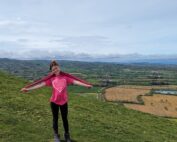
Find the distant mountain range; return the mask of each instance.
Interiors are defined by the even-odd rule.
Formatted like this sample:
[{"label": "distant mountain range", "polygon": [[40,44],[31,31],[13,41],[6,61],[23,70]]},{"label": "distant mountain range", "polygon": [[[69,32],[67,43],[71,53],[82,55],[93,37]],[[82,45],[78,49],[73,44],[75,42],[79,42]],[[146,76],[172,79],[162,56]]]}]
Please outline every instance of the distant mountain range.
[{"label": "distant mountain range", "polygon": [[34,56],[29,56],[25,58],[23,57],[7,57],[13,59],[30,60],[50,60],[54,59],[59,60],[67,60],[78,61],[95,62],[106,62],[123,63],[127,64],[132,63],[142,63],[159,64],[177,64],[177,54],[171,55],[149,55],[133,54],[129,54],[125,55],[119,54],[97,55],[91,55],[82,53],[78,54],[70,52],[65,53],[57,54],[49,55],[45,54],[41,55],[39,54],[37,57],[33,55]]},{"label": "distant mountain range", "polygon": [[177,55],[147,55],[133,54],[129,54],[127,55],[107,55],[93,56],[85,55],[81,55],[72,59],[71,57],[71,61],[72,60],[87,61],[96,62],[106,62],[123,63],[141,63],[164,64],[177,64]]}]

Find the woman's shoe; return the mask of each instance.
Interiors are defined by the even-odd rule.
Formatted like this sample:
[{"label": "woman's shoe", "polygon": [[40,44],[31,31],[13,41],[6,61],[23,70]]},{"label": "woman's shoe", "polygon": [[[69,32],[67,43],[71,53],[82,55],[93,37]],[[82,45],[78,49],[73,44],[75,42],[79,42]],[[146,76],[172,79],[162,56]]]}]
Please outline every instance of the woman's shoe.
[{"label": "woman's shoe", "polygon": [[60,140],[60,136],[58,134],[54,134],[54,142],[62,142]]},{"label": "woman's shoe", "polygon": [[64,135],[65,139],[66,142],[71,142],[70,135],[69,133],[65,133]]}]

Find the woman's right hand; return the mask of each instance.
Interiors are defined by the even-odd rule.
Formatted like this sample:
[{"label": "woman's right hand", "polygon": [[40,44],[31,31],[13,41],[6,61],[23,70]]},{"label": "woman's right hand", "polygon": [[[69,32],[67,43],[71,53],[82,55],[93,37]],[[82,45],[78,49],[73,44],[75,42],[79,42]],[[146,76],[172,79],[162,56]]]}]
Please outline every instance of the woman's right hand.
[{"label": "woman's right hand", "polygon": [[28,92],[27,88],[22,88],[20,91],[26,93],[24,92]]},{"label": "woman's right hand", "polygon": [[85,86],[88,88],[92,88],[94,86],[90,85]]}]

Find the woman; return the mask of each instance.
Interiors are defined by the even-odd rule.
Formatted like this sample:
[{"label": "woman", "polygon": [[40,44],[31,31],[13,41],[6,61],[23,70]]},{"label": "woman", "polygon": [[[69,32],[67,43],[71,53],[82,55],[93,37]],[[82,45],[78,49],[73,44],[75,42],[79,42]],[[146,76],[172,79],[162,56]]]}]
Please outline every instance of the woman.
[{"label": "woman", "polygon": [[42,82],[30,87],[25,87],[21,89],[21,91],[26,92],[30,90],[31,90],[43,87],[44,86],[51,86],[53,90],[52,93],[52,95],[50,99],[50,103],[53,117],[53,122],[54,138],[55,142],[60,142],[60,136],[58,133],[58,112],[60,107],[61,116],[62,116],[63,125],[65,132],[64,136],[66,141],[67,142],[71,142],[69,130],[68,119],[67,120],[68,110],[68,99],[67,86],[71,84],[78,85],[90,88],[92,87],[92,85],[74,77],[73,78],[64,74],[60,70],[60,68],[57,62],[56,61],[52,61],[50,65],[50,70],[53,72],[50,74],[54,75],[52,77],[46,80],[42,81]]}]

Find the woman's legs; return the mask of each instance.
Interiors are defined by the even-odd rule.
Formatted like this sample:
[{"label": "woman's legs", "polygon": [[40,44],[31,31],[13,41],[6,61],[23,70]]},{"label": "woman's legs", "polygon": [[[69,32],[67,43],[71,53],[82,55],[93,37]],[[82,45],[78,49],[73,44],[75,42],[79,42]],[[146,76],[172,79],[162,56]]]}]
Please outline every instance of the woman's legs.
[{"label": "woman's legs", "polygon": [[65,133],[69,133],[69,126],[67,117],[68,115],[68,105],[66,102],[65,104],[60,106],[52,102],[51,103],[51,107],[53,118],[53,128],[55,133],[58,133],[58,118],[59,106],[60,108],[61,113],[63,124],[63,128],[64,126]]},{"label": "woman's legs", "polygon": [[51,107],[53,118],[53,129],[55,134],[58,134],[58,118],[59,106],[56,104],[52,102],[51,103]]},{"label": "woman's legs", "polygon": [[63,123],[63,126],[65,130],[65,135],[64,133],[65,141],[67,142],[71,142],[69,131],[68,118],[67,120],[68,112],[68,104],[67,103],[61,106],[60,107],[61,114]]},{"label": "woman's legs", "polygon": [[67,116],[68,116],[68,105],[66,102],[65,104],[60,106],[61,115],[62,117],[63,125],[65,132],[65,133],[69,133],[69,128]]},{"label": "woman's legs", "polygon": [[63,124],[63,125],[65,132],[64,136],[66,141],[67,142],[71,142],[69,132],[69,128],[67,116],[68,116],[68,105],[66,102],[65,104],[60,106],[56,104],[51,102],[51,107],[53,118],[53,124],[54,134],[55,132],[54,138],[56,141],[56,142],[60,142],[59,138],[56,138],[55,138],[57,134],[57,137],[58,137],[58,118],[59,106],[60,108],[61,113]]}]

